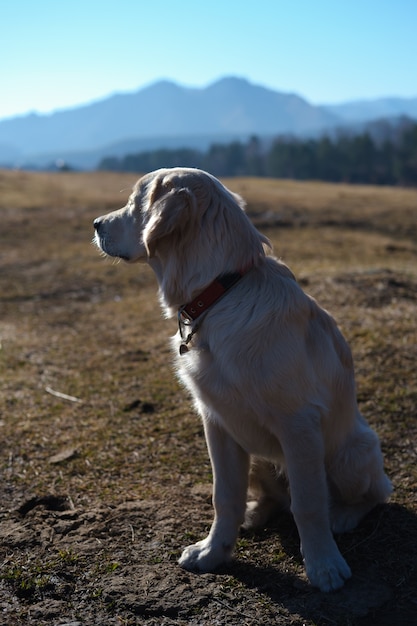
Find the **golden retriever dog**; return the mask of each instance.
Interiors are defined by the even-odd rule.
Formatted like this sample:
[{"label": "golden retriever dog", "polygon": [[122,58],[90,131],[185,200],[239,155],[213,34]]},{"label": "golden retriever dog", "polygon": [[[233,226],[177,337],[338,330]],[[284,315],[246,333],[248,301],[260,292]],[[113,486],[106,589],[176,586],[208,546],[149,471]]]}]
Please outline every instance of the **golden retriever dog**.
[{"label": "golden retriever dog", "polygon": [[289,507],[296,522],[307,575],[312,585],[326,592],[340,588],[352,574],[332,535],[353,529],[365,514],[389,496],[392,487],[384,472],[379,440],[357,408],[352,353],[331,316],[300,288],[288,266],[268,254],[270,243],[258,232],[245,213],[243,200],[206,172],[191,168],[159,169],[142,177],[137,183],[125,207],[95,219],[95,242],[105,254],[132,262],[147,262],[156,274],[161,304],[167,317],[177,316],[179,329],[172,342],[179,377],[194,399],[195,407],[202,419],[213,472],[214,519],[208,537],[184,549],[178,564],[187,570],[210,572],[231,558],[240,527],[262,526],[279,507]]}]

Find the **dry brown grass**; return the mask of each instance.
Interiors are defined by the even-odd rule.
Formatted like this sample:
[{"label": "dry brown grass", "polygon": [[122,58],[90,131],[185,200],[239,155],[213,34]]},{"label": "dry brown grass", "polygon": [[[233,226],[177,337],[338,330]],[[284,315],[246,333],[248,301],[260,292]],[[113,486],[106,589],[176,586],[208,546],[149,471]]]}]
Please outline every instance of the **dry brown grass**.
[{"label": "dry brown grass", "polygon": [[[171,372],[167,338],[176,331],[175,323],[160,318],[155,281],[148,268],[114,263],[100,257],[91,243],[93,217],[123,205],[136,176],[100,173],[33,174],[22,172],[0,172],[0,376],[0,425],[3,441],[1,463],[4,479],[0,494],[3,573],[0,578],[0,623],[37,625],[78,620],[84,625],[135,624],[369,624],[413,623],[416,593],[417,472],[416,468],[417,342],[416,309],[417,296],[416,191],[254,179],[234,179],[225,182],[247,199],[250,216],[273,241],[276,253],[290,265],[306,289],[335,315],[352,346],[356,363],[359,401],[364,412],[381,437],[388,471],[396,487],[392,503],[373,512],[356,531],[337,539],[353,569],[354,579],[341,592],[327,596],[311,589],[305,582],[298,552],[298,539],[291,520],[282,519],[274,529],[240,538],[235,563],[216,576],[193,576],[180,571],[175,562],[182,546],[203,534],[211,519],[210,470],[201,427]],[[80,403],[52,395],[51,389],[75,397]]]}]

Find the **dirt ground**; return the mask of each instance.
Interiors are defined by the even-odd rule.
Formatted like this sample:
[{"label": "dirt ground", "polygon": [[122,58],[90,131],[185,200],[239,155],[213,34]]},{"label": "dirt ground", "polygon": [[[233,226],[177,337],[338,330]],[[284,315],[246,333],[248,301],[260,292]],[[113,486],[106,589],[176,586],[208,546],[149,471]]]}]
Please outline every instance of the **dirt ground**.
[{"label": "dirt ground", "polygon": [[197,575],[182,571],[176,563],[183,547],[204,536],[211,523],[211,475],[202,428],[171,371],[168,338],[176,331],[174,322],[161,319],[154,280],[149,270],[105,261],[90,244],[92,218],[124,203],[108,189],[123,189],[127,181],[105,176],[0,174],[0,375],[0,432],[2,436],[0,507],[0,623],[9,626],[191,625],[393,626],[417,624],[417,408],[417,247],[416,243],[417,205],[412,191],[295,184],[265,181],[229,181],[249,199],[249,212],[275,244],[275,249],[294,270],[304,288],[335,315],[351,345],[355,359],[360,407],[381,438],[387,471],[396,489],[390,502],[374,509],[353,532],[335,537],[352,570],[353,577],[341,591],[325,595],[310,586],[303,571],[295,522],[285,514],[257,533],[241,533],[233,562],[214,574]]}]

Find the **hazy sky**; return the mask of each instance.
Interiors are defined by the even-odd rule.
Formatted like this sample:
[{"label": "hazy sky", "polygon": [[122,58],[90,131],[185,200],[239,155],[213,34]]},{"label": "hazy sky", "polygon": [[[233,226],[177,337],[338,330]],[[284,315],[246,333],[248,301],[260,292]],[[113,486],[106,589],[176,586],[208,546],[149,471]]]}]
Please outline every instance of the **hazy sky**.
[{"label": "hazy sky", "polygon": [[115,92],[132,91],[164,77],[187,86],[203,87],[223,76],[234,75],[247,78],[252,82],[286,92],[295,92],[316,104],[395,95],[406,97],[417,96],[417,0],[66,0],[0,0],[0,118],[34,111],[43,112],[70,107],[104,97]]}]

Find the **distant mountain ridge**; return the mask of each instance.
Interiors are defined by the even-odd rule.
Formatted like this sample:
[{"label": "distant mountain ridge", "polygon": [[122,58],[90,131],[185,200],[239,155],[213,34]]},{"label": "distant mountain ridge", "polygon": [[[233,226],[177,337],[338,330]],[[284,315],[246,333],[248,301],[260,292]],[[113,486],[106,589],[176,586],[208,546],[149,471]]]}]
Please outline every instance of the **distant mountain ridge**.
[{"label": "distant mountain ridge", "polygon": [[[115,94],[96,102],[43,115],[32,113],[27,115],[0,120],[0,165],[44,167],[60,158],[77,167],[95,167],[99,160],[109,154],[121,155],[127,149],[133,151],[182,146],[204,148],[212,142],[229,141],[234,138],[247,139],[250,135],[271,136],[286,134],[302,135],[319,133],[349,121],[360,121],[360,110],[371,116],[371,103],[350,103],[334,106],[315,106],[296,94],[281,93],[236,77],[226,77],[203,88],[184,87],[170,81],[159,81],[131,93]],[[401,110],[401,100],[395,99],[383,110],[394,110],[417,117],[417,98],[406,102],[409,109]]]},{"label": "distant mountain ridge", "polygon": [[368,122],[377,119],[406,116],[417,120],[417,98],[400,98],[390,97],[370,100],[357,100],[335,105],[323,105],[322,108],[340,118],[346,123],[355,122]]}]

